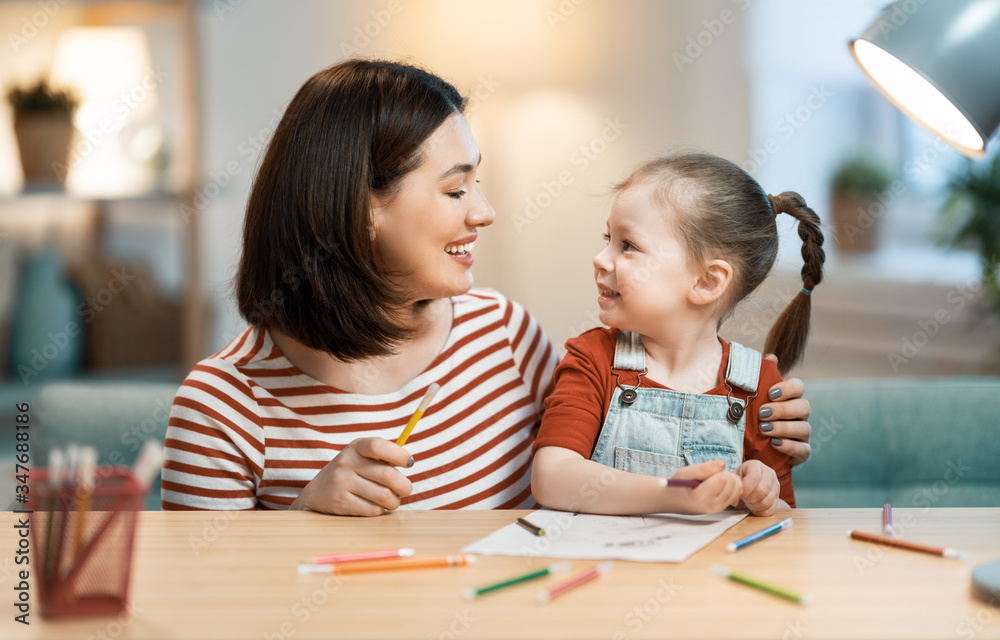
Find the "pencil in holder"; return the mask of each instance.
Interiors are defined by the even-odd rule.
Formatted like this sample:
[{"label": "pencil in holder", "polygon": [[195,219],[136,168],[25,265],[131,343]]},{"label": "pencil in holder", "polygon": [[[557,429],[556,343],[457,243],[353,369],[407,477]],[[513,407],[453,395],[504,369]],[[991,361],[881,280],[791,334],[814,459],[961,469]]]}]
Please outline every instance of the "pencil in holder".
[{"label": "pencil in holder", "polygon": [[94,483],[91,489],[74,484],[50,484],[47,469],[36,470],[31,473],[32,541],[38,557],[36,586],[42,615],[49,617],[121,613],[127,606],[137,514],[142,507],[148,488],[139,484],[129,467],[99,467],[94,474]]}]

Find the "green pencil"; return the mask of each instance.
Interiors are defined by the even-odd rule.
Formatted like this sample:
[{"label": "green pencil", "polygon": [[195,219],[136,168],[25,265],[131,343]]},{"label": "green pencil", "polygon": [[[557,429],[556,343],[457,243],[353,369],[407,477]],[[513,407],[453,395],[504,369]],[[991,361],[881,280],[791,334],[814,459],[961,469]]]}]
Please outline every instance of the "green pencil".
[{"label": "green pencil", "polygon": [[538,570],[494,583],[476,588],[467,588],[462,592],[465,598],[471,600],[475,599],[480,596],[506,587],[529,581],[546,576],[550,574],[565,570],[569,568],[570,562],[558,562]]},{"label": "green pencil", "polygon": [[729,579],[767,592],[803,605],[808,605],[812,599],[807,595],[800,594],[775,586],[735,572],[724,566],[715,563],[711,568],[711,572]]}]

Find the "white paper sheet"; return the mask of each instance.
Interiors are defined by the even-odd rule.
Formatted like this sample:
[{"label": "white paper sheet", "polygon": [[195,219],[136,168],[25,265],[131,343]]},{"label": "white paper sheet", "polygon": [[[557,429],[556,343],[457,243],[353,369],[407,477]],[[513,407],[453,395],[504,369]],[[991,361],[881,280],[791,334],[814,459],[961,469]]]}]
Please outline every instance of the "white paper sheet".
[{"label": "white paper sheet", "polygon": [[725,511],[718,513],[693,516],[673,514],[655,514],[639,516],[610,516],[579,514],[549,510],[537,510],[525,518],[545,530],[546,535],[537,537],[514,522],[462,549],[462,553],[540,557],[590,559],[614,559],[647,562],[682,562],[748,515],[748,511]]}]

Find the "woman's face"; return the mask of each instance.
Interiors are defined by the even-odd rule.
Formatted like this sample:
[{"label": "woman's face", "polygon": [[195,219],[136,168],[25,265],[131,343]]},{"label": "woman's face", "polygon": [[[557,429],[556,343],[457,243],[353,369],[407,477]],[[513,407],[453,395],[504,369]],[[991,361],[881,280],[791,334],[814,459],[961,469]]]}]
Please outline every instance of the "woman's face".
[{"label": "woman's face", "polygon": [[493,223],[496,214],[478,187],[476,174],[481,155],[468,125],[461,113],[449,117],[421,146],[422,160],[419,167],[405,176],[397,194],[388,203],[373,197],[373,208],[376,248],[383,267],[392,274],[396,274],[412,294],[414,301],[444,298],[465,293],[473,284],[471,269],[473,263],[472,246],[479,228]]}]

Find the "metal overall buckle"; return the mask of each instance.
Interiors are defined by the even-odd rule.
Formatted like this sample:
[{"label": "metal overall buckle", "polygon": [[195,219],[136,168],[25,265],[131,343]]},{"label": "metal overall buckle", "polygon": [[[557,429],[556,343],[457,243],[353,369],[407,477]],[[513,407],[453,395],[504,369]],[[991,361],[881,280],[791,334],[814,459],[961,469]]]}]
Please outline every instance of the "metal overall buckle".
[{"label": "metal overall buckle", "polygon": [[724,379],[724,384],[728,390],[727,399],[729,406],[727,413],[727,418],[734,423],[738,423],[745,413],[745,407],[749,405],[750,401],[757,397],[758,393],[756,392],[751,396],[746,399],[746,405],[742,404],[737,400],[734,401],[732,396],[733,390],[728,381]]},{"label": "metal overall buckle", "polygon": [[635,401],[638,395],[636,390],[641,386],[641,376],[648,372],[648,368],[644,368],[641,372],[637,373],[637,382],[633,387],[629,387],[621,383],[619,373],[613,370],[612,371],[616,377],[617,381],[617,387],[622,390],[620,397],[621,400],[624,404],[629,405]]}]

